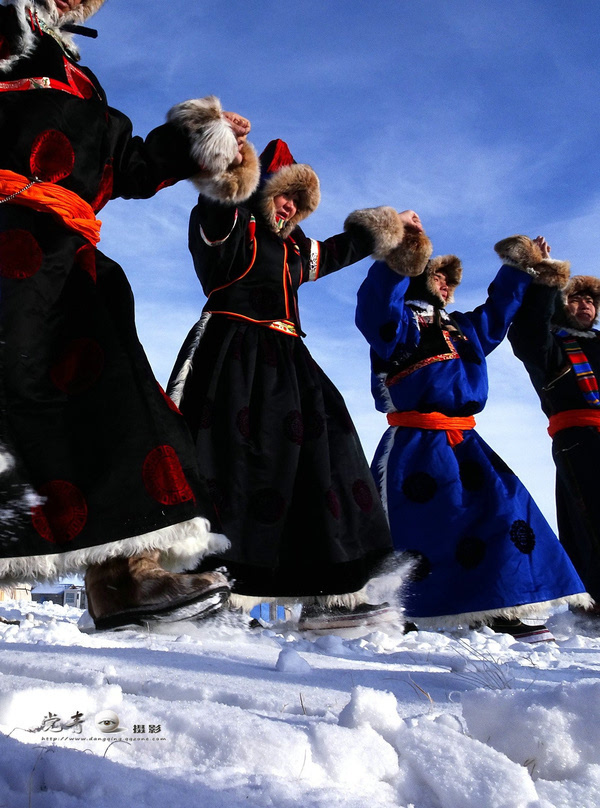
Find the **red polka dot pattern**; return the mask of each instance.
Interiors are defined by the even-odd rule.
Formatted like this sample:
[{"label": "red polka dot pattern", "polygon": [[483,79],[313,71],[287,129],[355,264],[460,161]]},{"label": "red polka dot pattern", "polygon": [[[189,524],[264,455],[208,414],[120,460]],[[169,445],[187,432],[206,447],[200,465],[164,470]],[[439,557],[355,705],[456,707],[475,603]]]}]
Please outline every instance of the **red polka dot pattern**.
[{"label": "red polka dot pattern", "polygon": [[114,185],[114,171],[112,162],[112,158],[104,167],[102,177],[100,181],[96,195],[91,204],[91,206],[96,214],[111,199]]},{"label": "red polka dot pattern", "polygon": [[147,491],[154,499],[164,505],[173,505],[189,501],[194,499],[194,495],[188,483],[174,448],[168,445],[162,445],[152,450],[147,456],[143,464],[142,475],[143,481]]},{"label": "red polka dot pattern", "polygon": [[96,249],[90,244],[84,244],[77,252],[75,258],[75,265],[77,266],[87,273],[92,279],[95,284],[97,279],[96,262]]},{"label": "red polka dot pattern", "polygon": [[157,185],[156,192],[158,192],[167,187],[173,186],[177,182],[177,178],[171,178],[163,180],[158,186]]},{"label": "red polka dot pattern", "polygon": [[73,168],[75,157],[74,151],[68,138],[61,132],[57,130],[47,130],[37,136],[32,147],[30,157],[30,169],[33,176],[39,177],[43,181],[55,183],[69,176]]},{"label": "red polka dot pattern", "polygon": [[70,482],[63,480],[54,480],[40,487],[39,494],[46,499],[44,503],[32,509],[32,522],[35,529],[44,540],[57,544],[64,544],[70,542],[81,533],[87,521],[88,509],[85,498],[80,490]]},{"label": "red polka dot pattern", "polygon": [[366,513],[371,512],[374,503],[372,494],[367,483],[362,480],[356,480],[352,487],[352,491],[353,497],[360,510]]},{"label": "red polka dot pattern", "polygon": [[50,371],[51,380],[58,389],[70,395],[75,395],[89,390],[97,381],[103,370],[105,361],[104,352],[101,347],[95,340],[88,338],[79,338],[73,340],[65,346],[58,359],[52,367]]},{"label": "red polka dot pattern", "polygon": [[25,230],[10,230],[0,234],[0,276],[13,279],[23,279],[30,278],[38,272],[43,262],[43,253],[35,237]]},{"label": "red polka dot pattern", "polygon": [[329,489],[325,494],[327,507],[332,516],[336,519],[339,519],[341,514],[341,506],[337,495],[333,489]]}]

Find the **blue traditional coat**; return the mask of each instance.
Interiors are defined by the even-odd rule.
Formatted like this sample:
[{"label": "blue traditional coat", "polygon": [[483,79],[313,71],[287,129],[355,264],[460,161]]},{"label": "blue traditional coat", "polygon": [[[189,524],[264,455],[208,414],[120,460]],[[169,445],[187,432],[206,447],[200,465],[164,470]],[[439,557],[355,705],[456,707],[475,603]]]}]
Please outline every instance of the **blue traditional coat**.
[{"label": "blue traditional coat", "polygon": [[[385,432],[371,466],[388,514],[394,545],[416,558],[416,566],[406,603],[406,612],[412,619],[450,617],[457,623],[489,618],[496,615],[514,616],[534,613],[541,603],[578,601],[585,588],[556,537],[520,480],[472,428],[462,432],[462,441],[452,447],[444,430],[392,426]],[[373,264],[358,294],[357,325],[371,346],[372,391],[377,409],[384,413],[414,411],[464,417],[483,411],[488,395],[488,381],[485,357],[502,341],[532,279],[526,272],[504,265],[490,286],[487,301],[472,312],[448,314],[424,302],[405,300],[409,279],[392,272],[384,262]]]}]

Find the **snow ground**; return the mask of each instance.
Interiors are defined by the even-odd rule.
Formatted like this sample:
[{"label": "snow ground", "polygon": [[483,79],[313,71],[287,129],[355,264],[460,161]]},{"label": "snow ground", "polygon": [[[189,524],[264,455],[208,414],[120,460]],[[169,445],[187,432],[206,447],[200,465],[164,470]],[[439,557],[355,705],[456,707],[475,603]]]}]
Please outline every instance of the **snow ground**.
[{"label": "snow ground", "polygon": [[[241,617],[229,614],[201,624],[179,623],[154,631],[84,634],[78,629],[79,609],[11,600],[0,604],[0,617],[23,620],[20,626],[0,624],[0,808],[130,808],[135,804],[149,808],[239,808],[531,808],[596,808],[600,803],[600,623],[564,611],[548,620],[558,642],[529,646],[489,631],[419,632],[402,636],[400,626],[349,631],[344,635],[303,636],[284,624],[251,632]],[[120,724],[112,733],[98,723],[112,710]]]}]

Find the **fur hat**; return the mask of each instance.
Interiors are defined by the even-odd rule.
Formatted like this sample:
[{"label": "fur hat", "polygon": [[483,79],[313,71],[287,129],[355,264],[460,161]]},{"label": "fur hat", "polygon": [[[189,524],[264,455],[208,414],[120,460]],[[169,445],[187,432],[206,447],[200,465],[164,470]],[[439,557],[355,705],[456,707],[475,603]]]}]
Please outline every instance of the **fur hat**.
[{"label": "fur hat", "polygon": [[567,283],[570,273],[570,263],[549,258],[543,258],[540,247],[528,237],[523,235],[515,235],[499,241],[494,245],[494,249],[503,261],[505,263],[526,271],[531,271],[534,283],[561,288]]},{"label": "fur hat", "polygon": [[[436,308],[443,308],[449,303],[454,302],[454,291],[461,282],[463,269],[459,258],[453,255],[435,256],[429,261],[422,274],[411,279],[406,295],[406,300],[423,300],[430,303]],[[449,293],[447,301],[443,299],[436,287],[433,280],[434,275],[439,272],[443,272],[446,276]]]},{"label": "fur hat", "polygon": [[61,16],[58,15],[54,0],[30,0],[30,2],[25,4],[35,8],[38,12],[41,10],[47,14],[54,25],[60,28],[67,23],[83,23],[97,11],[103,4],[106,0],[82,0],[79,6],[66,12]]},{"label": "fur hat", "polygon": [[[577,275],[572,277],[562,292],[563,301],[566,305],[570,296],[577,295],[589,295],[592,299],[596,312],[596,316],[593,324],[596,323],[600,314],[600,278],[586,275]],[[569,313],[567,311],[567,318],[570,319]],[[575,323],[575,327],[580,327]]]},{"label": "fur hat", "polygon": [[[279,138],[270,142],[260,156],[261,173],[260,184],[257,194],[259,198],[259,207],[269,227],[285,239],[299,223],[308,217],[317,208],[320,201],[320,183],[317,175],[309,165],[296,163],[286,143]],[[284,193],[295,194],[297,199],[295,216],[286,221],[282,229],[278,228],[275,212],[274,198]]]},{"label": "fur hat", "polygon": [[35,13],[41,22],[53,29],[55,35],[62,43],[72,57],[77,60],[79,56],[78,49],[74,43],[72,34],[61,29],[67,23],[83,23],[100,8],[105,0],[85,0],[77,7],[60,16],[53,0],[0,0],[1,5],[13,7],[15,11],[13,20],[9,21],[7,30],[2,32],[8,43],[9,55],[0,60],[0,74],[10,71],[20,60],[29,56],[34,52],[39,42],[38,38],[32,29],[29,18],[29,12]]}]

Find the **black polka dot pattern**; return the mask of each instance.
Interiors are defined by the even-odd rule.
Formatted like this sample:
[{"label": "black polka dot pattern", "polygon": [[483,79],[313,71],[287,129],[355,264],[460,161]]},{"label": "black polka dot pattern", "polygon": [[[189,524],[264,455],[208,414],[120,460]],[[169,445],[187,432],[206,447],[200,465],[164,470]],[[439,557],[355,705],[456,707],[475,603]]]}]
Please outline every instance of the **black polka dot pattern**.
[{"label": "black polka dot pattern", "polygon": [[529,524],[523,520],[517,520],[512,523],[510,530],[510,537],[516,548],[523,554],[530,554],[533,550],[535,546],[535,534]]},{"label": "black polka dot pattern", "polygon": [[459,565],[468,570],[474,569],[480,565],[485,558],[486,550],[486,543],[477,537],[465,537],[459,541],[456,548],[455,557]]},{"label": "black polka dot pattern", "polygon": [[411,581],[418,582],[425,580],[431,573],[431,563],[428,557],[419,551],[415,550],[408,550],[403,553],[403,558],[409,561],[412,560],[414,564],[410,578]]},{"label": "black polka dot pattern", "polygon": [[462,484],[467,491],[479,491],[484,485],[485,481],[484,470],[479,462],[472,460],[466,460],[459,464],[459,471]]},{"label": "black polka dot pattern", "polygon": [[406,498],[415,503],[425,503],[430,501],[435,495],[437,491],[437,483],[434,477],[425,472],[416,472],[407,476],[402,483],[402,491]]}]

